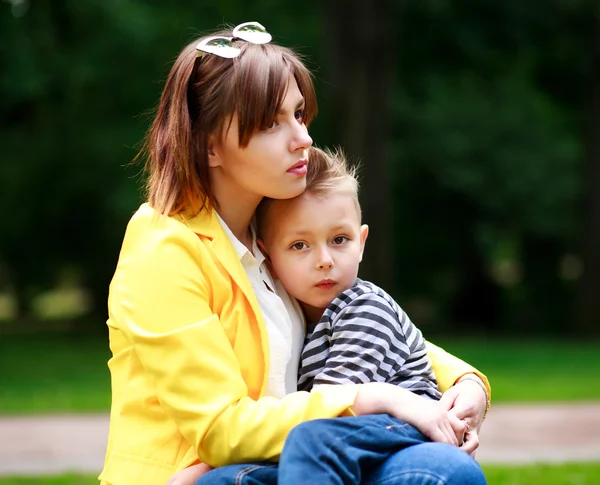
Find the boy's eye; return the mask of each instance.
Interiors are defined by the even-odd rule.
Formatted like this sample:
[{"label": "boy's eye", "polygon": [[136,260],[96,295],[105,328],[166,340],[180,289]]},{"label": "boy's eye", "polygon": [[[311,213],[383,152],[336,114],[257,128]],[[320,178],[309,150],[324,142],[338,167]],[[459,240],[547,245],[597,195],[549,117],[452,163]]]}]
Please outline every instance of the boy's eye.
[{"label": "boy's eye", "polygon": [[340,245],[345,243],[348,239],[346,236],[337,236],[333,239],[333,243],[337,245]]},{"label": "boy's eye", "polygon": [[302,242],[297,242],[293,244],[292,243],[291,249],[298,250],[298,251],[307,248],[307,247],[306,243]]}]

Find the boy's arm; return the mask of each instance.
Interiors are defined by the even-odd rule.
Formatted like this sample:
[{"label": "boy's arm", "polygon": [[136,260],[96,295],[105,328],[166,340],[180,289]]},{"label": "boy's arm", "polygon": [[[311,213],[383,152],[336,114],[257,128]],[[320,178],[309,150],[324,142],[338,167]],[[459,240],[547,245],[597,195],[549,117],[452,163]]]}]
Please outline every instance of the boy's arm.
[{"label": "boy's arm", "polygon": [[[417,339],[423,340],[421,334],[404,313],[401,314],[403,321],[399,321],[398,315],[387,300],[375,293],[366,293],[357,297],[340,311],[331,324],[331,335],[329,341],[329,353],[325,356],[322,352],[326,337],[318,333],[323,329],[320,323],[302,354],[301,373],[320,370],[314,377],[313,385],[377,382],[386,382],[390,374],[405,364],[407,358],[411,356],[411,367],[421,370],[430,366],[423,344],[419,355],[414,350],[413,342]],[[301,380],[307,376],[301,375]]]}]

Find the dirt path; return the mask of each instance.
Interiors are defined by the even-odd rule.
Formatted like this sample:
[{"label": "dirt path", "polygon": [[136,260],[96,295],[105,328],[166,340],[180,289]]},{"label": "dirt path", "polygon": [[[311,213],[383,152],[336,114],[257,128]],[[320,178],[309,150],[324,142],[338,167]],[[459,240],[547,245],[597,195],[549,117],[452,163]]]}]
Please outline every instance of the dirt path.
[{"label": "dirt path", "polygon": [[[600,461],[600,403],[583,404],[523,405],[495,405],[482,429],[481,445],[476,458],[482,463],[512,463],[517,464],[537,462]],[[102,467],[108,426],[108,415],[97,415],[17,417],[0,417],[0,475],[49,474],[68,472],[98,473]]]}]

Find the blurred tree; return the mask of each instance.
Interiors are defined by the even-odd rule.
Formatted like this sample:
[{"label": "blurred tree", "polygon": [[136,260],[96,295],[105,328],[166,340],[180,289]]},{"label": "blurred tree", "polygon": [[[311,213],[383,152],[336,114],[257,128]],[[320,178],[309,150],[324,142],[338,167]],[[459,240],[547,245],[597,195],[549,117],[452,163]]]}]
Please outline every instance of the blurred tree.
[{"label": "blurred tree", "polygon": [[391,290],[396,284],[394,273],[396,261],[391,238],[392,213],[390,177],[388,166],[390,129],[390,108],[392,96],[394,65],[397,55],[391,22],[392,14],[392,3],[387,0],[376,2],[329,0],[323,3],[328,26],[326,44],[329,48],[329,58],[327,80],[331,82],[330,91],[333,122],[329,127],[351,159],[357,159],[362,165],[360,173],[360,198],[364,221],[370,225],[370,235],[360,271],[361,277],[372,280]]},{"label": "blurred tree", "polygon": [[581,216],[577,211],[581,198],[582,158],[578,127],[583,101],[578,85],[585,70],[585,46],[590,30],[590,1],[556,1],[540,10],[539,4],[512,0],[493,4],[462,0],[451,2],[405,2],[397,41],[401,51],[400,71],[394,132],[394,205],[400,220],[395,239],[399,251],[402,293],[418,299],[425,296],[432,308],[428,313],[437,322],[453,321],[458,327],[470,323],[484,330],[493,326],[522,331],[558,331],[572,315],[572,281],[564,279],[558,269],[565,255],[576,252]]},{"label": "blurred tree", "polygon": [[585,221],[582,233],[583,259],[583,272],[578,289],[577,310],[575,323],[578,331],[583,334],[600,334],[600,186],[600,9],[596,8],[594,14],[596,21],[595,35],[593,39],[593,45],[590,81],[590,107],[587,120],[585,141],[586,153],[586,178]]}]

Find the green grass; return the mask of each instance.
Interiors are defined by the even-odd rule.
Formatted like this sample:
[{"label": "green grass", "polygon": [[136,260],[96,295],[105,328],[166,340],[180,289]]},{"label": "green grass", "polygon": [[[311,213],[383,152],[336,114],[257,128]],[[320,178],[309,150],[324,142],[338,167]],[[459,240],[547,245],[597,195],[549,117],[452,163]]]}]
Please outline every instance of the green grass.
[{"label": "green grass", "polygon": [[8,336],[4,335],[0,337],[0,373],[2,377],[2,384],[0,388],[0,413],[24,413],[80,411],[85,412],[108,410],[110,405],[110,378],[106,363],[110,355],[106,338],[102,336],[94,338],[88,337],[41,336],[31,335]]},{"label": "green grass", "polygon": [[68,474],[70,475],[52,476],[26,477],[0,477],[0,485],[98,485],[99,482],[96,475],[76,475]]},{"label": "green grass", "polygon": [[[47,336],[37,335],[0,336],[0,374],[2,378],[0,389],[0,413],[26,413],[79,411],[86,412],[108,410],[110,402],[110,379],[106,364],[110,355],[106,337],[102,335],[93,337],[67,337],[54,335]],[[436,338],[432,340],[487,373],[493,386],[493,402],[600,400],[600,386],[593,385],[600,374],[600,342],[572,342],[544,341],[534,338],[523,338],[519,340],[505,340],[491,339],[467,340]]]},{"label": "green grass", "polygon": [[[551,465],[507,466],[483,466],[489,485],[600,485],[600,463],[581,463],[579,464]],[[97,476],[87,475],[64,475],[55,477],[16,477],[0,478],[0,485],[98,485]]]},{"label": "green grass", "polygon": [[451,340],[440,338],[433,341],[476,367],[487,375],[491,383],[493,402],[568,401],[600,400],[600,386],[595,385],[600,374],[600,341],[552,341],[529,337],[524,337],[519,340],[491,339],[469,340]]},{"label": "green grass", "polygon": [[600,484],[600,463],[579,463],[577,464],[553,465],[543,465],[545,464],[526,466],[484,466],[483,468],[489,485],[596,485]]}]

